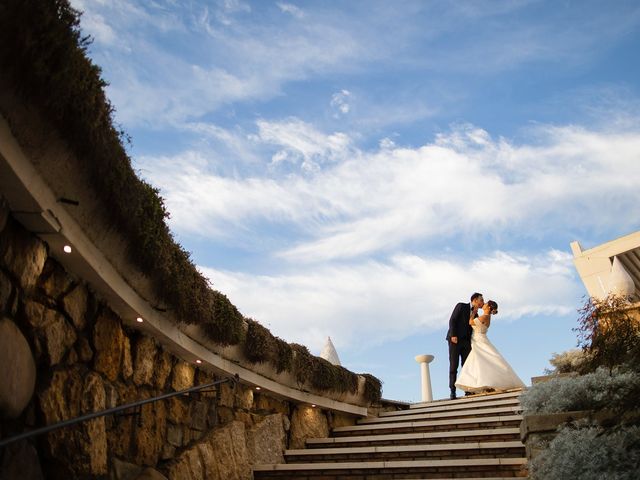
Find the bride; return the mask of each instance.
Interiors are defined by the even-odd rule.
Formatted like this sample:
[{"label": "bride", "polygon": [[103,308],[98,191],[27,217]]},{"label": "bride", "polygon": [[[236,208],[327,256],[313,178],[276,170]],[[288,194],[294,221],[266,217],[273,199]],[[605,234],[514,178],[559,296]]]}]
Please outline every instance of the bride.
[{"label": "bride", "polygon": [[485,391],[503,390],[526,387],[507,362],[488,339],[486,333],[491,323],[491,316],[498,314],[498,304],[490,299],[483,308],[483,315],[475,318],[475,311],[471,312],[469,323],[472,327],[473,331],[471,342],[471,351],[458,376],[455,386],[468,393],[477,393]]}]

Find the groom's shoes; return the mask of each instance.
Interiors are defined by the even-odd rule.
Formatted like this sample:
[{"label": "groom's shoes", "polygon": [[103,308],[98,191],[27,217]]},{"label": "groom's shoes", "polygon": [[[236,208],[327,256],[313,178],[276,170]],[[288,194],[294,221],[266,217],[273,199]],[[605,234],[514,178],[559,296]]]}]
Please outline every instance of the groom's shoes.
[{"label": "groom's shoes", "polygon": [[452,392],[450,395],[450,399],[453,400],[455,400],[457,397],[455,392]]}]

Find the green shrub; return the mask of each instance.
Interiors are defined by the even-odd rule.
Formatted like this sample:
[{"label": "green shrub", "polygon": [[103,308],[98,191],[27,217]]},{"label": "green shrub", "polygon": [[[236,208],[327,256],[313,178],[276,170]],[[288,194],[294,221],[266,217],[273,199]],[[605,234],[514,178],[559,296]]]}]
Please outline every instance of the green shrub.
[{"label": "green shrub", "polygon": [[276,354],[275,349],[275,339],[267,329],[259,323],[251,319],[247,319],[248,326],[244,346],[244,352],[246,357],[252,362],[261,363],[273,360]]},{"label": "green shrub", "polygon": [[521,404],[525,414],[546,414],[582,410],[599,410],[606,409],[624,411],[637,404],[637,399],[640,394],[640,374],[632,370],[617,369],[613,371],[601,367],[594,372],[576,377],[560,377],[534,385],[529,389],[523,392],[520,398]]},{"label": "green shrub", "polygon": [[364,394],[364,398],[369,402],[373,404],[377,403],[381,400],[382,388],[382,382],[376,377],[370,374],[361,374],[365,379]]},{"label": "green shrub", "polygon": [[638,468],[640,464],[640,426],[622,426],[609,430],[604,430],[598,426],[580,425],[564,427],[542,452],[529,463],[529,477],[533,480],[566,479],[597,480],[607,479],[630,480],[638,478]]},{"label": "green shrub", "polygon": [[545,374],[549,375],[554,374],[578,373],[585,370],[585,367],[590,360],[588,353],[583,349],[573,349],[560,353],[554,353],[549,361],[553,368],[554,369],[545,369]]},{"label": "green shrub", "polygon": [[581,309],[577,328],[579,344],[585,351],[588,357],[584,365],[583,371],[593,371],[601,366],[611,368],[625,364],[640,371],[640,320],[633,318],[631,306],[627,298],[611,295],[603,300],[589,299]]},{"label": "green shrub", "polygon": [[297,382],[299,387],[302,387],[311,378],[313,371],[313,357],[305,346],[297,344],[290,344],[294,354],[293,357],[293,373]]}]

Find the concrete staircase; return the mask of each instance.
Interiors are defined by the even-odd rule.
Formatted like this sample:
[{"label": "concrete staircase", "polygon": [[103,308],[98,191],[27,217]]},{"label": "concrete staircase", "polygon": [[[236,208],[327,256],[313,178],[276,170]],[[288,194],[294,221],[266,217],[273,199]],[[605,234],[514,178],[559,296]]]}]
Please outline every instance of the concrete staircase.
[{"label": "concrete staircase", "polygon": [[381,413],[379,417],[361,419],[356,426],[334,428],[331,438],[309,439],[305,449],[285,451],[285,464],[261,465],[254,467],[254,479],[336,480],[341,479],[450,479],[455,478],[492,480],[527,476],[525,449],[519,438],[519,426],[521,421],[519,397],[521,390],[503,393],[478,395],[452,400],[413,404],[409,410]]}]

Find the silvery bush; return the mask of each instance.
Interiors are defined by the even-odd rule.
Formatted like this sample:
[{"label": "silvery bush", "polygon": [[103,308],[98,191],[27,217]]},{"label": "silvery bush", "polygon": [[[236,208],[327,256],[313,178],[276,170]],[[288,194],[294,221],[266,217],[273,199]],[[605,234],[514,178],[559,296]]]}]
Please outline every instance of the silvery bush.
[{"label": "silvery bush", "polygon": [[559,377],[533,386],[522,394],[521,403],[525,414],[545,414],[581,410],[592,410],[624,408],[637,394],[640,390],[640,373],[631,370],[615,369],[611,371],[602,367],[591,373],[574,377]]},{"label": "silvery bush", "polygon": [[586,362],[591,359],[584,349],[573,349],[559,353],[554,353],[549,361],[553,368],[554,369],[545,369],[545,374],[564,373],[581,372]]},{"label": "silvery bush", "polygon": [[563,428],[555,438],[550,443],[547,449],[540,453],[529,465],[529,478],[533,480],[569,479],[592,480],[615,480],[638,479],[640,475],[638,469],[640,465],[640,427],[636,426],[620,427],[607,431],[595,426],[588,426],[581,428],[569,426]]}]

